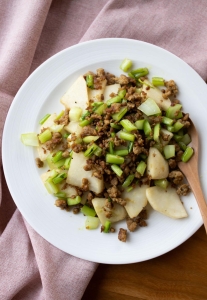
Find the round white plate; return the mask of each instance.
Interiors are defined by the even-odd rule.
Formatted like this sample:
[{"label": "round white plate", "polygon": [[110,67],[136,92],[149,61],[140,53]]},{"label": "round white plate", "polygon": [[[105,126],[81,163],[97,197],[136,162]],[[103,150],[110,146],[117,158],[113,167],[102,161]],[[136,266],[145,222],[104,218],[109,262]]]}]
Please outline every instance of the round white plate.
[{"label": "round white plate", "polygon": [[35,162],[36,152],[34,148],[25,146],[20,142],[20,135],[24,133],[38,131],[39,127],[38,122],[46,113],[60,112],[63,108],[59,101],[61,97],[78,76],[89,70],[94,71],[101,67],[117,76],[122,73],[119,67],[122,60],[127,57],[134,61],[134,67],[149,67],[151,76],[158,76],[163,77],[167,80],[174,79],[178,85],[180,92],[178,98],[182,101],[184,112],[189,112],[201,136],[200,167],[201,180],[205,195],[207,195],[207,185],[204,186],[204,175],[207,168],[207,145],[204,127],[206,122],[207,110],[207,91],[206,84],[192,68],[176,56],[158,47],[144,42],[126,39],[100,39],[76,45],[62,51],[44,62],[24,83],[17,94],[10,108],[5,124],[3,136],[3,163],[6,179],[12,196],[21,213],[31,226],[43,237],[53,245],[72,255],[88,260],[102,263],[115,264],[122,264],[138,262],[154,258],[171,250],[181,244],[193,234],[202,224],[202,219],[193,194],[183,198],[184,205],[189,215],[187,219],[174,220],[158,213],[149,208],[148,226],[128,234],[128,239],[126,243],[120,242],[117,237],[119,227],[126,228],[126,223],[122,222],[116,226],[117,230],[115,234],[108,234],[100,233],[100,229],[91,231],[84,229],[85,217],[81,214],[75,215],[71,212],[62,211],[54,205],[54,197],[48,194],[40,179],[41,170],[36,167]]}]

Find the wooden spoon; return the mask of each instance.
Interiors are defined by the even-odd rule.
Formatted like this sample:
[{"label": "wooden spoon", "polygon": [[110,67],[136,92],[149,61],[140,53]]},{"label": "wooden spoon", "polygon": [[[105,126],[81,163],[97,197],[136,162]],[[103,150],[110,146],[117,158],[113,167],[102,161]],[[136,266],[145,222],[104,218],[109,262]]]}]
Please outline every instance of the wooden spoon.
[{"label": "wooden spoon", "polygon": [[191,120],[191,125],[189,129],[189,133],[191,137],[192,142],[191,143],[192,147],[194,150],[194,154],[191,158],[187,163],[181,162],[178,163],[178,166],[185,176],[186,177],[191,188],[197,201],[203,220],[204,224],[204,226],[207,233],[207,206],[202,190],[199,177],[198,168],[199,143],[199,139],[198,134],[194,125],[192,121]]}]

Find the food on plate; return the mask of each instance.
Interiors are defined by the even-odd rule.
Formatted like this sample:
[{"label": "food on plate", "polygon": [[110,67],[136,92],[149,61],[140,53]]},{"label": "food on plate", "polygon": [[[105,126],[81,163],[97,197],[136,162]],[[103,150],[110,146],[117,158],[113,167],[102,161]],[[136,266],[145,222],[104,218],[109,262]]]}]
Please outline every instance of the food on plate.
[{"label": "food on plate", "polygon": [[167,81],[159,77],[149,78],[149,69],[145,68],[132,69],[133,65],[132,60],[126,59],[121,64],[122,71],[129,73],[116,76],[100,68],[95,73],[90,71],[80,76],[76,80],[60,100],[65,109],[58,113],[46,114],[40,121],[40,128],[38,133],[27,133],[21,135],[22,143],[37,147],[37,154],[36,163],[38,167],[47,166],[47,171],[40,176],[46,190],[56,198],[55,205],[67,211],[72,210],[75,214],[80,212],[86,216],[85,229],[95,229],[101,226],[101,233],[115,232],[115,224],[122,220],[126,220],[126,228],[119,228],[118,239],[126,243],[127,231],[132,232],[138,228],[146,226],[147,212],[147,204],[155,210],[171,218],[184,218],[188,216],[180,197],[189,193],[190,188],[178,167],[178,161],[187,162],[193,154],[193,149],[189,146],[191,139],[188,130],[191,124],[188,113],[183,112],[181,102],[177,99],[178,89],[176,83],[172,80]]}]

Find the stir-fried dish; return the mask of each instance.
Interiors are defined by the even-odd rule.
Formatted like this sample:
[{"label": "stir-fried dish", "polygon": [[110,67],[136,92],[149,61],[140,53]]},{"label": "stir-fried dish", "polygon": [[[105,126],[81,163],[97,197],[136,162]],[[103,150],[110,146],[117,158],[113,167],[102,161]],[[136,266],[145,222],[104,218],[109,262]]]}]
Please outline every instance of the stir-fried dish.
[{"label": "stir-fried dish", "polygon": [[184,218],[188,216],[179,196],[188,194],[190,188],[178,166],[179,160],[187,163],[193,154],[193,149],[189,146],[191,139],[188,130],[191,124],[188,113],[183,112],[182,105],[178,99],[178,88],[174,80],[168,80],[158,77],[149,78],[149,70],[145,68],[133,69],[133,64],[131,60],[126,59],[121,63],[121,68],[124,74],[117,77],[101,68],[93,72],[89,71],[78,78],[60,100],[64,107],[64,111],[45,115],[40,121],[40,129],[38,133],[31,133],[21,134],[22,143],[37,147],[36,165],[41,168],[46,164],[49,170],[41,175],[42,182],[49,193],[55,196],[55,206],[67,211],[71,211],[75,214],[80,212],[86,216],[85,227],[89,229],[101,228],[102,233],[116,232],[115,223],[125,219],[126,223],[125,228],[118,228],[118,239],[124,242],[127,240],[127,232],[136,231],[138,227],[146,226],[147,212],[146,207],[148,203],[155,210],[171,218]]}]

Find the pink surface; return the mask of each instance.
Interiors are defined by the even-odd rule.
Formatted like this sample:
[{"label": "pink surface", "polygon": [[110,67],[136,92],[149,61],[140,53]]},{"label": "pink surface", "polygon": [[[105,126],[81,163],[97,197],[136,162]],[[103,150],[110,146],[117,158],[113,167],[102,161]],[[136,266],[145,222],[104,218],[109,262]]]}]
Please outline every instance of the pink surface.
[{"label": "pink surface", "polygon": [[[98,1],[94,0],[87,1],[83,0],[50,0],[38,1],[16,0],[0,0],[0,108],[1,112],[0,123],[0,137],[1,137],[7,112],[14,96],[22,84],[32,71],[48,58],[59,51],[76,43],[92,39],[111,37],[125,37],[145,41],[162,47],[177,55],[188,63],[206,80],[207,76],[207,21],[206,17],[207,11],[206,0],[192,1],[194,0],[185,1],[173,0],[169,2],[162,0],[112,1],[102,0]],[[1,163],[0,218],[0,299],[4,300],[11,299],[48,299],[52,300],[81,299],[87,285],[97,267],[95,263],[81,260],[63,252],[51,245],[36,233],[22,217],[15,205],[6,186]]]}]

